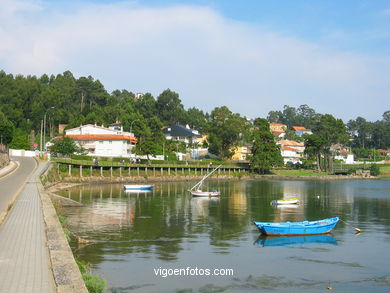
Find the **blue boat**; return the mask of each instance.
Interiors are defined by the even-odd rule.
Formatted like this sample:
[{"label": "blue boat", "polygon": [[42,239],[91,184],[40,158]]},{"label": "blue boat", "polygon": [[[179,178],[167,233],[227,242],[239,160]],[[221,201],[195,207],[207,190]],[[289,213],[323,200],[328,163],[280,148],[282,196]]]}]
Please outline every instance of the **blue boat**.
[{"label": "blue boat", "polygon": [[263,235],[308,235],[325,234],[330,233],[333,228],[335,227],[339,220],[338,216],[331,218],[314,221],[292,222],[281,222],[277,223],[263,222],[253,222],[258,228]]},{"label": "blue boat", "polygon": [[273,247],[275,246],[280,247],[293,246],[311,244],[326,244],[337,245],[337,241],[333,236],[329,235],[307,235],[303,236],[291,236],[285,237],[287,236],[282,237],[274,236],[260,236],[255,243],[261,246],[266,247]]}]

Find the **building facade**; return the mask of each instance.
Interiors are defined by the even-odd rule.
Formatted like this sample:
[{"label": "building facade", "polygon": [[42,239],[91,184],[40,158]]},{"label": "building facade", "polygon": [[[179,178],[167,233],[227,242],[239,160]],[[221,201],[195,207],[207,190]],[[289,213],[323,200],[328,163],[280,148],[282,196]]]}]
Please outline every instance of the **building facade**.
[{"label": "building facade", "polygon": [[123,127],[118,123],[113,123],[107,129],[106,127],[89,124],[74,128],[65,130],[65,136],[73,139],[75,143],[86,150],[88,156],[105,157],[124,157],[128,158],[133,157],[132,150],[137,141],[137,140],[132,133],[123,131]]}]

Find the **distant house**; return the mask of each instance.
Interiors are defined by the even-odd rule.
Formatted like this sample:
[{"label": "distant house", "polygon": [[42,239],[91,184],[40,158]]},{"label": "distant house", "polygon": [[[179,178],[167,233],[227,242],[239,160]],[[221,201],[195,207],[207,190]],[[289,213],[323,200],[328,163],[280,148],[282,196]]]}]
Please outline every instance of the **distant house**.
[{"label": "distant house", "polygon": [[378,149],[377,151],[379,152],[381,156],[386,157],[390,157],[390,150]]},{"label": "distant house", "polygon": [[233,149],[234,154],[232,155],[231,159],[235,161],[244,161],[248,160],[248,156],[251,154],[251,150],[250,146],[238,146]]},{"label": "distant house", "polygon": [[137,140],[132,133],[124,132],[121,124],[117,122],[112,124],[107,129],[106,127],[89,124],[74,128],[65,130],[65,137],[69,137],[73,139],[76,144],[87,150],[87,155],[91,156],[106,157],[131,157],[132,149],[137,142]]},{"label": "distant house", "polygon": [[354,162],[354,156],[352,152],[351,153],[351,148],[342,144],[333,144],[335,145],[331,145],[330,150],[332,154],[333,152],[335,160],[340,160],[347,164],[353,164]]},{"label": "distant house", "polygon": [[280,141],[276,143],[280,146],[281,154],[283,158],[284,162],[284,164],[290,163],[294,163],[294,164],[298,163],[302,163],[301,159],[303,156],[305,148],[304,143],[299,142],[291,140],[280,140]]},{"label": "distant house", "polygon": [[279,139],[284,138],[286,130],[287,130],[287,125],[284,124],[272,123],[270,125],[270,130],[274,137],[279,138]]},{"label": "distant house", "polygon": [[202,134],[201,136],[197,130],[195,130],[191,129],[188,125],[185,126],[174,124],[171,125],[163,128],[163,132],[166,138],[165,139],[186,142],[184,143],[189,144],[191,142],[198,142],[198,140],[202,138]]},{"label": "distant house", "polygon": [[305,134],[306,134],[310,135],[314,133],[309,129],[304,128],[306,127],[300,126],[294,126],[293,125],[292,130],[296,132],[294,133],[298,136],[301,137]]}]

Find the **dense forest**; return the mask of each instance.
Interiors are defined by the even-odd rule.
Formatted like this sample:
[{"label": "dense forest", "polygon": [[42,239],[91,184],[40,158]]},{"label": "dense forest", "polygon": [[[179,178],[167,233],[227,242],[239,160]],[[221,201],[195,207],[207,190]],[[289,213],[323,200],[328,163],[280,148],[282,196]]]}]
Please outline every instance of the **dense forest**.
[{"label": "dense forest", "polygon": [[[221,158],[229,158],[231,154],[231,146],[253,142],[253,135],[250,131],[254,127],[252,121],[232,111],[225,106],[216,107],[208,114],[195,107],[185,109],[178,93],[168,89],[155,98],[149,93],[145,93],[142,97],[136,98],[135,94],[127,90],[118,90],[108,93],[101,82],[90,76],[77,78],[69,71],[57,75],[27,76],[9,74],[0,70],[0,133],[2,142],[13,148],[31,149],[32,143],[38,143],[42,122],[46,116],[46,134],[51,137],[57,135],[59,124],[68,124],[68,127],[75,127],[82,124],[93,123],[106,125],[120,120],[126,131],[132,130],[139,141],[139,147],[147,153],[159,153],[166,142],[168,147],[178,149],[165,140],[161,130],[163,126],[175,123],[186,125],[209,135],[208,142],[210,151]],[[335,142],[343,142],[353,147],[361,156],[366,156],[371,149],[390,149],[390,111],[384,112],[382,120],[370,122],[360,116],[346,123],[328,114],[323,116],[305,104],[297,108],[286,106],[280,111],[271,111],[266,119],[270,122],[284,123],[289,126],[301,125],[320,133],[324,133],[324,137]],[[326,137],[325,133],[338,133],[337,137]]]}]

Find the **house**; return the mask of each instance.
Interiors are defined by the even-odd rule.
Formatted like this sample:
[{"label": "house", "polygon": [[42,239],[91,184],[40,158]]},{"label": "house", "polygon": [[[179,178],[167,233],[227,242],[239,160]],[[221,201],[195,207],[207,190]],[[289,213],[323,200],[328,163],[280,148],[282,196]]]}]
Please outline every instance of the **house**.
[{"label": "house", "polygon": [[378,149],[377,151],[379,152],[381,156],[386,157],[390,157],[390,150]]},{"label": "house", "polygon": [[352,152],[351,153],[351,148],[342,144],[335,144],[330,146],[330,150],[334,155],[334,159],[336,160],[340,160],[347,164],[354,164],[354,156]]},{"label": "house", "polygon": [[166,138],[165,139],[185,142],[186,144],[193,143],[197,143],[198,139],[201,139],[202,137],[197,130],[194,130],[189,127],[189,125],[184,126],[175,124],[171,124],[170,126],[166,127],[163,128],[163,132]]},{"label": "house", "polygon": [[89,124],[74,128],[65,130],[65,137],[69,137],[73,139],[76,144],[87,150],[87,155],[91,156],[108,157],[132,157],[132,149],[137,142],[137,140],[131,132],[124,132],[121,124],[117,122],[110,125],[108,128],[101,126]]},{"label": "house", "polygon": [[290,163],[294,163],[294,164],[298,163],[302,163],[301,158],[303,157],[305,148],[304,143],[291,140],[281,140],[277,142],[277,145],[280,145],[281,154],[283,158],[284,162],[284,164]]},{"label": "house", "polygon": [[279,138],[279,139],[284,138],[286,130],[287,130],[287,125],[284,124],[272,123],[270,125],[270,130],[274,137]]},{"label": "house", "polygon": [[248,157],[251,153],[251,148],[248,146],[238,146],[233,149],[234,154],[232,155],[231,159],[235,161],[244,161],[248,160]]},{"label": "house", "polygon": [[292,130],[296,132],[294,133],[298,136],[301,137],[305,134],[306,134],[310,135],[314,133],[309,129],[304,128],[306,127],[300,126],[294,126],[293,125]]}]

